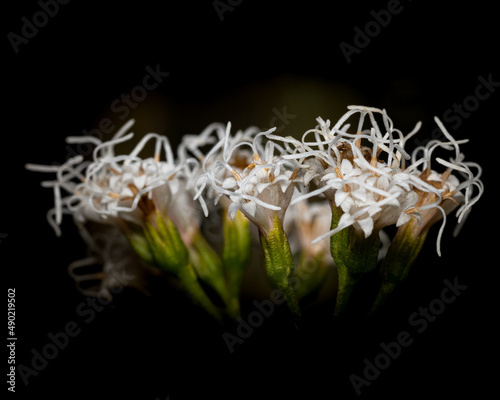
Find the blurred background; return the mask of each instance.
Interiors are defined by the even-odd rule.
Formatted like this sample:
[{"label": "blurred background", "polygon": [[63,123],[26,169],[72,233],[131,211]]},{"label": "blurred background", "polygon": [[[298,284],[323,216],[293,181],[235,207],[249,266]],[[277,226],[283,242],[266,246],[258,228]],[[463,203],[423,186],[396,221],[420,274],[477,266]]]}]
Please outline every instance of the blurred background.
[{"label": "blurred background", "polygon": [[[444,279],[456,279],[468,289],[435,320],[369,387],[363,387],[363,397],[411,398],[424,395],[447,396],[468,392],[478,396],[487,394],[493,385],[491,360],[497,360],[496,292],[495,210],[492,200],[496,156],[494,119],[499,103],[499,79],[496,11],[481,3],[382,1],[327,5],[323,2],[243,1],[138,2],[96,1],[58,3],[41,1],[10,2],[4,15],[4,116],[7,125],[1,139],[2,189],[0,261],[7,274],[6,287],[16,287],[17,363],[30,365],[34,349],[42,349],[49,340],[47,334],[62,331],[67,323],[76,320],[82,332],[25,386],[18,375],[17,398],[37,398],[43,393],[55,398],[197,399],[202,398],[357,398],[348,376],[363,373],[364,359],[377,356],[380,342],[394,341],[399,332],[408,329],[408,316],[441,295]],[[85,256],[85,247],[69,217],[62,226],[63,236],[57,239],[44,216],[53,203],[52,191],[38,186],[46,176],[24,170],[24,163],[59,164],[73,154],[63,138],[88,133],[107,138],[130,118],[136,118],[136,133],[156,132],[167,135],[175,148],[182,135],[200,133],[210,122],[231,122],[235,130],[254,125],[267,129],[276,125],[280,134],[298,136],[315,125],[317,116],[336,121],[352,103],[385,108],[397,127],[406,133],[420,120],[424,125],[409,149],[435,134],[434,115],[442,118],[457,139],[470,138],[463,150],[469,160],[482,164],[487,192],[472,212],[459,238],[451,238],[454,220],[447,227],[443,237],[443,257],[437,257],[434,245],[437,229],[432,232],[408,282],[395,301],[376,321],[358,323],[342,328],[335,323],[315,318],[305,330],[295,331],[278,311],[230,354],[222,337],[224,330],[174,293],[161,293],[153,299],[131,289],[121,292],[113,306],[104,308],[89,325],[76,311],[86,298],[77,292],[66,270],[69,263]],[[372,22],[389,10],[395,11],[383,27]],[[478,97],[477,86],[489,81],[488,87]]]}]

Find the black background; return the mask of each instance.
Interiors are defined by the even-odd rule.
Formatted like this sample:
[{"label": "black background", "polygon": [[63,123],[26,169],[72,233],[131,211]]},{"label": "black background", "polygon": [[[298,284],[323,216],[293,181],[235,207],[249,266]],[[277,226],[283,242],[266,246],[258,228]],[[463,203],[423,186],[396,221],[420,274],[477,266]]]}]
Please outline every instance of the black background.
[{"label": "black background", "polygon": [[[18,375],[15,398],[136,398],[140,399],[257,398],[357,398],[348,376],[363,373],[365,357],[372,360],[380,352],[379,343],[393,341],[402,330],[409,330],[414,341],[370,386],[362,389],[363,398],[393,398],[450,397],[466,393],[480,398],[495,391],[498,356],[496,250],[498,205],[494,203],[498,129],[495,123],[499,93],[493,93],[452,132],[458,138],[471,140],[463,149],[468,159],[483,165],[486,194],[475,207],[459,237],[451,238],[453,220],[444,232],[442,258],[436,256],[433,231],[412,272],[411,278],[392,303],[375,321],[342,325],[312,315],[310,323],[297,332],[278,312],[230,355],[222,338],[223,329],[178,297],[168,293],[151,298],[127,289],[88,325],[75,311],[85,298],[77,292],[65,269],[70,262],[85,255],[85,248],[68,218],[63,227],[63,237],[56,238],[44,217],[53,200],[51,191],[39,187],[40,174],[23,170],[26,162],[46,164],[65,161],[64,138],[97,126],[114,100],[142,82],[146,66],[159,66],[171,74],[133,115],[151,130],[168,134],[174,146],[182,134],[198,132],[212,121],[237,121],[240,127],[272,118],[271,110],[289,104],[290,98],[275,94],[285,86],[311,79],[319,88],[341,88],[334,99],[344,107],[355,102],[387,109],[398,127],[407,132],[419,120],[423,120],[423,137],[433,129],[432,116],[439,116],[474,93],[479,75],[499,82],[497,21],[492,6],[476,2],[401,2],[403,10],[348,63],[339,46],[342,41],[352,44],[356,26],[362,29],[372,18],[369,11],[387,8],[387,2],[344,2],[326,7],[325,2],[243,1],[220,18],[211,2],[70,1],[15,54],[6,34],[21,32],[23,15],[29,19],[41,8],[35,1],[9,3],[4,26],[4,121],[8,121],[2,134],[1,233],[8,234],[0,244],[2,270],[7,273],[7,287],[16,287],[17,364],[29,365],[33,349],[43,349],[49,332],[61,332],[69,321],[76,321],[83,331],[25,387]],[[408,316],[440,295],[444,279],[455,280],[468,288],[420,335],[408,324]],[[314,126],[315,110],[300,115]],[[343,110],[336,111],[321,117],[335,120]],[[299,100],[307,104],[309,92],[301,91]],[[291,104],[288,111],[300,114]]]}]

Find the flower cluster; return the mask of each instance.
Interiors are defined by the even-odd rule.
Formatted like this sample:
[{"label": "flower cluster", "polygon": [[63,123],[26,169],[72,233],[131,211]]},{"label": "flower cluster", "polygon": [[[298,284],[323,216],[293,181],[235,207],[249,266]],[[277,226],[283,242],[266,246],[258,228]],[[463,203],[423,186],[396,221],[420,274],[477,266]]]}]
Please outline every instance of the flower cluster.
[{"label": "flower cluster", "polygon": [[[398,244],[403,234],[414,245],[400,267],[381,265],[381,275],[395,274],[403,280],[432,224],[442,220],[437,239],[437,251],[441,255],[440,240],[449,214],[455,209],[460,226],[483,192],[480,165],[466,161],[460,147],[466,140],[456,141],[436,117],[436,121],[446,141],[433,140],[410,153],[405,148],[409,139],[419,131],[421,123],[406,135],[396,128],[384,109],[350,105],[347,112],[335,124],[317,117],[317,125],[297,138],[276,136],[274,128],[263,132],[254,126],[231,134],[231,124],[213,123],[198,135],[185,135],[175,154],[166,136],[150,133],[141,138],[130,153],[120,155],[119,148],[135,136],[129,131],[135,121],[129,121],[109,141],[103,142],[92,137],[69,137],[68,143],[88,142],[95,145],[92,161],[76,156],[57,166],[26,165],[29,170],[56,173],[56,180],[42,182],[42,186],[54,188],[55,206],[48,213],[49,222],[59,235],[63,214],[72,214],[89,245],[93,242],[90,224],[113,227],[143,261],[180,276],[191,295],[213,315],[219,316],[217,309],[195,284],[199,280],[205,280],[214,287],[229,309],[237,314],[237,291],[229,286],[239,283],[249,258],[248,220],[258,228],[266,271],[271,283],[282,291],[293,315],[298,318],[301,312],[295,291],[290,282],[299,253],[307,259],[322,259],[322,265],[328,265],[332,254],[339,276],[337,303],[342,302],[359,275],[375,268],[378,260],[387,253],[390,260],[403,251]],[[234,223],[224,222],[224,248],[222,257],[216,253],[200,232],[204,217],[217,209],[222,209],[223,217]],[[383,228],[392,225],[398,227],[398,234],[381,249],[380,238],[386,238]],[[439,150],[452,153],[448,160],[433,155]]]},{"label": "flower cluster", "polygon": [[[404,149],[406,142],[420,129],[420,123],[407,135],[396,129],[384,110],[365,107],[350,106],[349,110],[332,128],[330,122],[318,118],[318,126],[304,134],[301,142],[287,138],[288,142],[295,146],[295,150],[284,158],[299,160],[308,170],[307,181],[312,180],[318,188],[296,198],[294,202],[322,194],[334,205],[341,208],[343,214],[336,228],[319,236],[317,240],[330,236],[351,225],[368,236],[388,225],[402,226],[413,217],[421,221],[422,216],[439,210],[444,218],[457,204],[463,204],[457,213],[459,221],[482,194],[483,186],[479,179],[481,170],[477,164],[463,162],[464,155],[459,152],[459,145],[467,141],[455,141],[439,120],[435,119],[449,142],[430,141],[426,146],[415,149],[411,157]],[[431,169],[431,154],[438,147],[455,151],[455,156],[449,162],[437,157],[436,162],[448,168],[441,174]],[[348,119],[359,113],[356,130],[350,134]],[[381,131],[374,114],[381,114],[384,127]],[[465,173],[464,180],[460,183],[453,171]],[[371,127],[362,129],[366,118],[370,123]],[[478,192],[473,196],[472,186],[478,187]],[[314,140],[307,140],[309,135],[314,135]],[[476,167],[476,175],[469,167]],[[416,158],[422,152],[423,158]]]}]

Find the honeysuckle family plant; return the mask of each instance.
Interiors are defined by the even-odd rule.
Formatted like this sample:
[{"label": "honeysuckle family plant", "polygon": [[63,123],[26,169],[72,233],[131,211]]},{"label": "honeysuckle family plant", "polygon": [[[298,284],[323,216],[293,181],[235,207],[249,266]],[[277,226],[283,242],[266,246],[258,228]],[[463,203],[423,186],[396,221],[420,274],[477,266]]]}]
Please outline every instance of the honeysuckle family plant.
[{"label": "honeysuckle family plant", "polygon": [[[431,226],[440,222],[436,243],[439,256],[441,237],[449,214],[455,209],[460,228],[471,208],[483,194],[480,165],[466,160],[460,148],[467,140],[456,141],[436,117],[436,123],[443,133],[444,141],[434,140],[409,152],[405,148],[409,139],[419,131],[421,123],[406,135],[396,128],[384,109],[350,105],[347,112],[335,124],[318,117],[317,125],[298,138],[277,136],[274,128],[263,132],[253,127],[231,133],[231,124],[212,123],[198,135],[185,135],[175,153],[166,136],[152,133],[143,136],[129,153],[121,154],[116,150],[120,144],[131,142],[134,136],[130,131],[135,121],[129,121],[109,140],[104,142],[91,136],[69,137],[67,143],[87,142],[95,146],[91,160],[77,155],[61,165],[48,166],[28,164],[27,169],[55,174],[55,179],[42,182],[42,186],[53,188],[55,204],[46,217],[59,236],[63,214],[71,214],[89,248],[103,260],[111,260],[107,272],[120,265],[121,252],[107,257],[103,236],[122,248],[124,260],[131,254],[146,268],[153,267],[175,277],[193,301],[221,322],[227,317],[234,319],[240,315],[240,290],[246,268],[257,261],[252,251],[253,229],[257,234],[265,273],[271,285],[282,293],[291,315],[297,322],[302,316],[301,300],[321,290],[328,270],[334,269],[338,277],[334,314],[339,316],[347,306],[354,287],[360,279],[378,268],[381,279],[378,295],[373,301],[373,311],[381,306],[399,283],[406,278],[426,239]],[[202,228],[206,218],[213,215],[220,220],[222,246],[217,247],[206,238]],[[397,233],[390,239],[383,230],[390,225],[397,226]],[[451,153],[448,160],[433,156],[437,149]],[[109,293],[104,286],[99,293]]]}]

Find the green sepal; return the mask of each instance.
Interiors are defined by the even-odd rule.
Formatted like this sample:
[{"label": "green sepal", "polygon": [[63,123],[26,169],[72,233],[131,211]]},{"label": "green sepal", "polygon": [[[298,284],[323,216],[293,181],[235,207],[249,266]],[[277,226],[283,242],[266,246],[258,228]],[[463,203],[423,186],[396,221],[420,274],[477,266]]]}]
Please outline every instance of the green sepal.
[{"label": "green sepal", "polygon": [[428,230],[415,229],[418,224],[417,220],[413,219],[401,226],[400,226],[389,247],[380,268],[381,284],[379,291],[372,308],[372,312],[376,311],[379,307],[383,305],[397,286],[407,278],[410,268],[415,261],[422,248],[427,236]]},{"label": "green sepal", "polygon": [[127,234],[127,239],[128,237],[129,242],[134,250],[139,256],[141,259],[150,264],[154,264],[154,257],[151,250],[150,246],[145,236],[141,233],[136,232],[132,232]]},{"label": "green sepal", "polygon": [[220,322],[222,322],[222,315],[219,309],[213,304],[200,284],[198,280],[197,274],[192,264],[188,263],[180,270],[177,275],[188,295],[193,303],[203,308],[215,319]]},{"label": "green sepal", "polygon": [[223,237],[224,241],[222,255],[222,259],[228,287],[230,294],[230,300],[235,313],[239,314],[239,299],[241,286],[244,272],[250,263],[252,243],[250,229],[250,222],[239,210],[236,214],[233,222],[226,211],[223,217]]},{"label": "green sepal", "polygon": [[233,222],[228,216],[227,211],[223,217],[223,233],[224,243],[222,255],[223,263],[230,281],[239,279],[241,274],[249,264],[251,253],[251,245],[250,222],[239,210],[235,216]]},{"label": "green sepal", "polygon": [[275,216],[272,227],[265,237],[260,231],[260,238],[261,244],[264,254],[266,273],[273,286],[281,291],[288,306],[292,314],[297,321],[301,317],[301,312],[293,289],[290,282],[290,277],[294,269],[294,262],[287,237],[277,216]]},{"label": "green sepal", "polygon": [[144,235],[149,245],[153,260],[153,264],[166,271],[176,274],[189,262],[189,255],[188,250],[181,237],[175,225],[171,219],[157,212],[153,221],[147,220],[144,224]]},{"label": "green sepal", "polygon": [[201,280],[211,286],[217,293],[226,305],[228,314],[233,318],[239,317],[239,301],[233,298],[227,285],[222,261],[217,254],[204,238],[198,230],[192,235],[191,240],[190,252],[191,262],[197,274]]},{"label": "green sepal", "polygon": [[[346,308],[348,301],[355,286],[363,275],[372,271],[376,268],[380,243],[380,239],[378,230],[374,230],[369,237],[365,237],[363,233],[358,232],[352,225],[341,230],[331,237],[330,243],[332,256],[338,268],[338,288],[335,312],[335,316],[339,316],[342,311]],[[332,230],[336,228],[343,213],[341,209],[332,204]]]},{"label": "green sepal", "polygon": [[[221,322],[222,318],[220,310],[213,304],[199,283],[197,273],[190,261],[190,253],[173,221],[158,211],[143,221],[142,234],[134,229],[126,234],[136,253],[145,261],[177,277],[191,300],[196,304],[204,308],[211,316]],[[200,235],[196,239],[196,245],[199,264],[209,270],[213,267],[215,254],[212,249],[211,253],[206,247],[204,239]],[[219,271],[223,270],[219,260]]]}]

